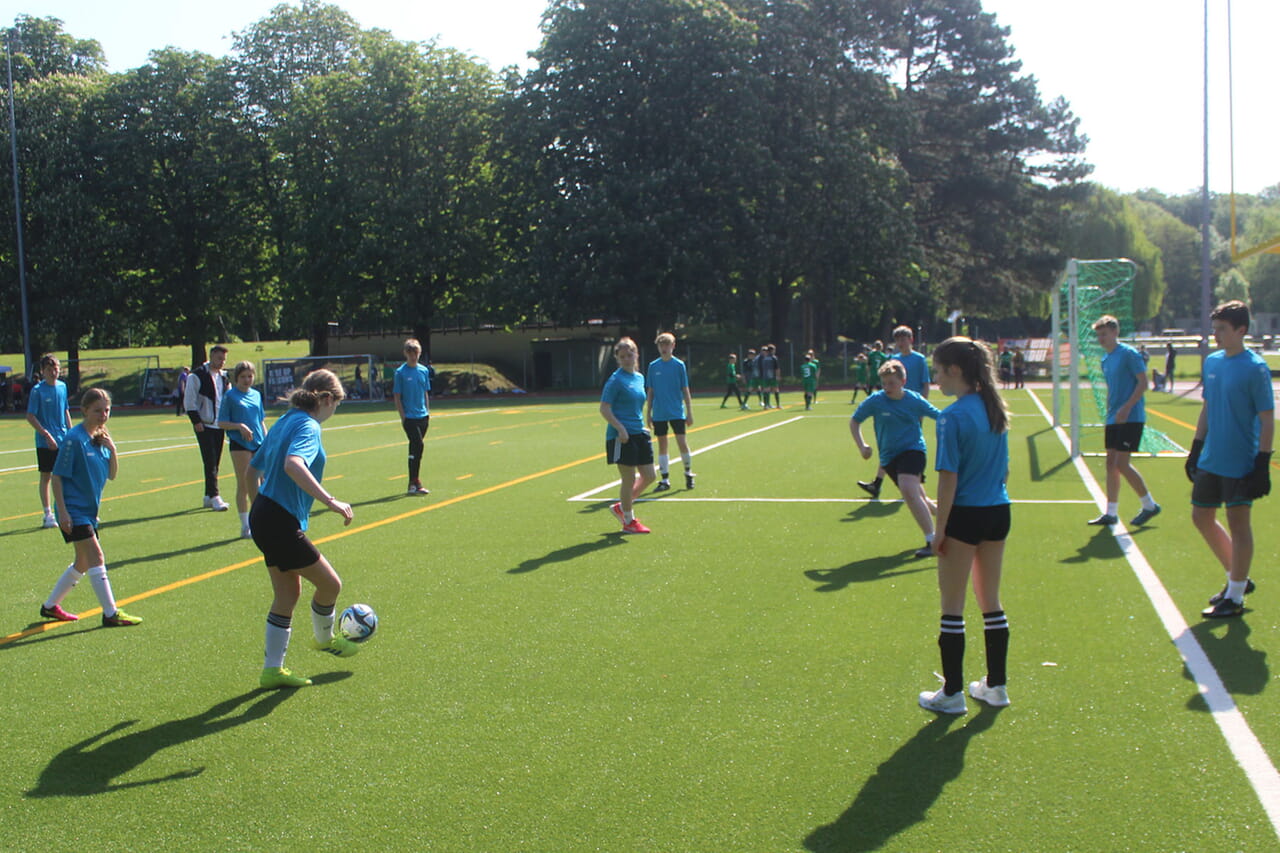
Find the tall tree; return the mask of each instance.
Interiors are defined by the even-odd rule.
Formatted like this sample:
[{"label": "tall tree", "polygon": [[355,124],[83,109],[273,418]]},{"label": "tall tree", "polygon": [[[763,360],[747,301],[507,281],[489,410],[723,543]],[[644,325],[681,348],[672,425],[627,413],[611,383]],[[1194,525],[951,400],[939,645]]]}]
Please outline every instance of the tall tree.
[{"label": "tall tree", "polygon": [[11,52],[14,83],[19,84],[57,74],[92,75],[105,70],[106,62],[101,46],[95,39],[78,39],[63,31],[63,21],[54,17],[35,17],[27,15],[18,15],[13,26],[4,31],[4,41]]}]

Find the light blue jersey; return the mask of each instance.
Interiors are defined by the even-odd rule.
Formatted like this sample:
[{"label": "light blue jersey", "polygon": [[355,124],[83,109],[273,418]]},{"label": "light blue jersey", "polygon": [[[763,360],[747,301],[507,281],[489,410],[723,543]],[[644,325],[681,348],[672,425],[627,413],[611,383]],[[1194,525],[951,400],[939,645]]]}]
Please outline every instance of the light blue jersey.
[{"label": "light blue jersey", "polygon": [[[69,417],[68,401],[66,384],[57,379],[52,386],[43,380],[31,389],[26,412],[34,415],[39,422],[54,438],[60,447],[68,431],[67,425]],[[37,449],[49,449],[41,433],[35,432],[35,445]]]},{"label": "light blue jersey", "polygon": [[[1138,378],[1146,373],[1146,364],[1139,352],[1131,346],[1121,343],[1102,359],[1102,367],[1107,386],[1107,406],[1106,425],[1117,424],[1116,414],[1133,393],[1138,384]],[[1128,416],[1127,423],[1145,423],[1145,395],[1135,403]]]},{"label": "light blue jersey", "polygon": [[300,457],[316,480],[322,481],[326,457],[321,441],[321,426],[311,415],[301,409],[290,408],[275,423],[251,461],[252,467],[264,473],[259,492],[285,508],[298,520],[301,530],[307,530],[309,516],[314,499],[297,485],[283,468],[289,455]]},{"label": "light blue jersey", "polygon": [[659,358],[650,363],[645,378],[645,388],[653,391],[653,401],[651,409],[651,418],[655,421],[686,420],[686,415],[683,392],[688,388],[688,374],[684,362],[677,358],[673,357],[667,360]]},{"label": "light blue jersey", "polygon": [[405,419],[421,419],[429,416],[429,392],[431,388],[430,372],[428,368],[420,362],[416,367],[412,367],[406,362],[396,369],[393,384],[393,393],[400,397]]},{"label": "light blue jersey", "polygon": [[[641,434],[644,430],[643,409],[646,398],[644,376],[638,372],[630,372],[618,367],[607,381],[602,392],[601,402],[609,404],[615,417],[626,429],[629,435]],[[618,438],[618,432],[610,422],[606,431],[606,439]]]},{"label": "light blue jersey", "polygon": [[246,442],[238,430],[228,430],[226,434],[227,439],[235,449],[255,450],[262,444],[265,434],[265,415],[260,392],[252,388],[244,392],[234,387],[227,390],[223,397],[217,419],[221,422],[230,422],[249,426],[253,436],[250,442]]},{"label": "light blue jersey", "polygon": [[940,413],[937,425],[936,471],[953,471],[958,475],[954,506],[996,506],[1010,503],[1005,483],[1009,466],[1007,432],[993,432],[981,396],[975,392],[961,397]]},{"label": "light blue jersey", "polygon": [[1199,468],[1224,477],[1243,478],[1252,470],[1255,457],[1259,450],[1260,427],[1259,415],[1274,411],[1274,399],[1269,368],[1261,357],[1247,349],[1234,356],[1228,356],[1220,349],[1205,358],[1202,374],[1204,407],[1207,420],[1205,442],[1198,464]]},{"label": "light blue jersey", "polygon": [[52,473],[61,478],[63,500],[73,526],[84,525],[97,526],[101,496],[109,475],[111,452],[107,447],[95,445],[92,438],[81,423],[68,431],[60,445]]},{"label": "light blue jersey", "polygon": [[907,354],[897,353],[892,354],[889,358],[899,360],[904,366],[906,373],[905,390],[912,391],[922,394],[931,381],[929,361],[922,353],[914,350]]},{"label": "light blue jersey", "polygon": [[880,465],[886,465],[903,452],[912,450],[927,451],[921,422],[924,417],[938,418],[940,411],[916,392],[905,391],[901,399],[895,400],[882,390],[873,393],[860,404],[853,415],[853,420],[861,423],[874,417],[874,426]]}]

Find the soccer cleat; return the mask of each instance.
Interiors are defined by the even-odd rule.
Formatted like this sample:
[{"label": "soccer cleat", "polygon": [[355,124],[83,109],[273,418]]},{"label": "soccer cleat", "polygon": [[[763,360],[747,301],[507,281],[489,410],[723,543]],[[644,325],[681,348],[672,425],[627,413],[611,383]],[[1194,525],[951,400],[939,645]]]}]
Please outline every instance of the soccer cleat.
[{"label": "soccer cleat", "polygon": [[[1224,585],[1223,589],[1209,599],[1209,604],[1215,605],[1221,600],[1226,597],[1227,587]],[[1247,595],[1253,593],[1256,587],[1252,579],[1247,579],[1246,583],[1245,594]]]},{"label": "soccer cleat", "polygon": [[1118,523],[1118,519],[1116,516],[1107,514],[1104,513],[1095,518],[1088,521],[1087,524],[1094,526],[1110,526]]},{"label": "soccer cleat", "polygon": [[415,496],[424,496],[430,494],[430,490],[421,485],[421,483],[416,482],[410,484],[408,487],[407,494]]},{"label": "soccer cleat", "polygon": [[939,713],[958,715],[967,713],[964,695],[962,691],[950,696],[945,694],[944,688],[940,688],[935,691],[924,691],[919,694],[919,703],[922,708]]},{"label": "soccer cleat", "polygon": [[130,627],[138,625],[143,621],[141,617],[133,616],[124,612],[123,610],[117,609],[115,613],[109,617],[104,614],[102,617],[102,623],[103,627]]},{"label": "soccer cleat", "polygon": [[647,534],[652,531],[636,518],[632,522],[623,525],[622,532],[629,534]]},{"label": "soccer cleat", "polygon": [[933,556],[933,550],[931,544],[926,543],[925,545],[914,552],[913,556],[917,558],[928,558]]},{"label": "soccer cleat", "polygon": [[1224,596],[1217,602],[1213,605],[1201,611],[1202,616],[1208,618],[1231,618],[1241,616],[1245,610],[1243,602],[1238,603]]},{"label": "soccer cleat", "polygon": [[211,510],[218,512],[229,510],[229,504],[224,501],[220,496],[216,495],[211,497],[207,500],[209,501],[208,506]]},{"label": "soccer cleat", "polygon": [[65,611],[59,604],[52,607],[42,605],[40,608],[40,615],[45,618],[69,622],[78,620],[79,616]]},{"label": "soccer cleat", "polygon": [[661,479],[654,488],[654,492],[660,492],[670,490],[671,486],[668,479]]},{"label": "soccer cleat", "polygon": [[313,638],[311,643],[313,649],[339,657],[351,657],[358,653],[360,646],[347,638],[336,633],[327,643],[323,643]]},{"label": "soccer cleat", "polygon": [[43,516],[42,527],[43,529],[58,528],[58,523],[55,517],[52,513],[47,513]]},{"label": "soccer cleat", "polygon": [[969,692],[972,697],[992,707],[1005,707],[1011,704],[1007,694],[1007,689],[1006,685],[988,686],[986,675],[979,681],[970,682]]},{"label": "soccer cleat", "polygon": [[1157,503],[1153,508],[1149,509],[1144,508],[1131,520],[1130,524],[1135,527],[1144,525],[1161,512],[1162,508]]},{"label": "soccer cleat", "polygon": [[281,667],[265,667],[262,671],[259,682],[261,688],[269,689],[280,688],[294,688],[312,685],[312,681],[308,678],[294,674],[288,669]]},{"label": "soccer cleat", "polygon": [[626,524],[623,510],[620,502],[614,502],[609,508],[612,513],[618,520],[622,524]]},{"label": "soccer cleat", "polygon": [[881,483],[878,481],[872,480],[874,481],[858,481],[856,484],[869,494],[873,498],[878,499],[881,491]]},{"label": "soccer cleat", "polygon": [[696,475],[690,472],[685,472],[685,486],[686,490],[693,490],[695,487],[695,477]]}]

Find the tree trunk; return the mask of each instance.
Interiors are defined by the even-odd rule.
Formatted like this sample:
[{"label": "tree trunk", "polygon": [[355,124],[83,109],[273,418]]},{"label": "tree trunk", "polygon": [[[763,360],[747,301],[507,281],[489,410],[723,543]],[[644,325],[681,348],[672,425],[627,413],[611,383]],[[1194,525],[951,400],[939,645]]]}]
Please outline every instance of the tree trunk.
[{"label": "tree trunk", "polygon": [[192,360],[190,366],[193,369],[205,363],[208,359],[206,344],[202,339],[198,341],[192,341],[191,346]]},{"label": "tree trunk", "polygon": [[770,284],[769,291],[770,315],[770,342],[779,345],[786,339],[791,302],[789,289],[780,280]]},{"label": "tree trunk", "polygon": [[313,356],[328,356],[329,327],[327,322],[319,322],[312,325],[310,355]]}]

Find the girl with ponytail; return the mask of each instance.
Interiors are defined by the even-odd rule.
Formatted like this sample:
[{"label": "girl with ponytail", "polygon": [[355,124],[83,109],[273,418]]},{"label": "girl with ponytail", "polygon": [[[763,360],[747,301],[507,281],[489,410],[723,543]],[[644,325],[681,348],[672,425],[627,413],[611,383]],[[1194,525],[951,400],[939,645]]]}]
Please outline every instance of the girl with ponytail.
[{"label": "girl with ponytail", "polygon": [[290,408],[277,420],[249,464],[262,474],[262,482],[249,514],[251,536],[264,557],[273,588],[273,601],[267,617],[264,663],[259,685],[265,688],[299,687],[311,684],[310,679],[292,673],[283,666],[290,638],[292,615],[301,594],[301,581],[305,579],[315,587],[311,608],[314,649],[341,657],[353,656],[359,648],[350,640],[334,633],[334,611],[343,583],[331,565],[306,536],[312,503],[317,500],[343,517],[345,527],[353,518],[352,506],[336,499],[321,485],[326,457],[321,441],[321,424],[333,415],[345,396],[338,378],[329,370],[317,370],[307,375],[301,386],[289,395]]},{"label": "girl with ponytail", "polygon": [[1009,630],[999,595],[1004,547],[1010,526],[1010,503],[1006,487],[1008,464],[1008,411],[997,389],[993,362],[987,346],[963,337],[952,337],[940,344],[933,353],[934,375],[942,393],[957,398],[938,418],[936,450],[937,490],[937,531],[932,546],[938,557],[938,575],[942,616],[938,643],[941,653],[944,684],[939,690],[919,693],[920,706],[940,713],[961,714],[966,712],[962,675],[965,640],[963,612],[967,587],[972,574],[974,594],[983,614],[987,676],[969,684],[970,696],[998,708],[1009,704],[1006,685],[1006,664]]}]

